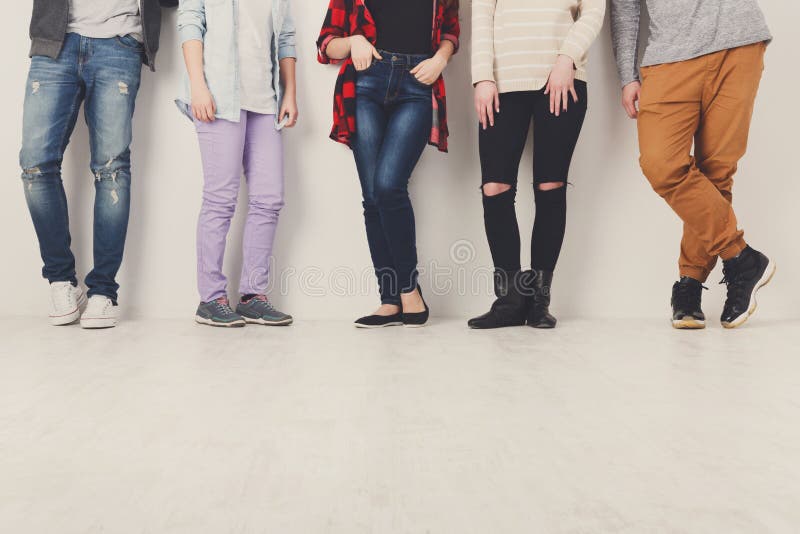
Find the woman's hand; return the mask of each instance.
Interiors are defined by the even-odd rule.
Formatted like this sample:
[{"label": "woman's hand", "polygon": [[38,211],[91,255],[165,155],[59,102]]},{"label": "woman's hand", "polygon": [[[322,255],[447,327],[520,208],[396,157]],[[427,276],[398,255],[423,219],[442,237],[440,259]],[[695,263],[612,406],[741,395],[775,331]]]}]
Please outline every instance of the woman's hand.
[{"label": "woman's hand", "polygon": [[376,48],[362,35],[349,36],[350,48],[350,56],[357,71],[362,71],[367,69],[372,63],[373,59],[382,59]]},{"label": "woman's hand", "polygon": [[436,82],[443,72],[447,65],[447,60],[442,57],[438,54],[433,55],[435,56],[421,62],[410,71],[420,83],[427,85],[431,85]]},{"label": "woman's hand", "polygon": [[575,102],[579,101],[574,86],[575,73],[574,62],[570,57],[563,55],[559,55],[555,64],[549,76],[547,86],[544,94],[550,94],[550,112],[559,117],[562,108],[566,112],[568,108],[569,95],[571,94]]},{"label": "woman's hand", "polygon": [[483,129],[487,130],[487,124],[494,127],[494,113],[499,113],[500,109],[499,93],[495,82],[486,80],[477,83],[474,90],[474,102],[476,111]]},{"label": "woman's hand", "polygon": [[295,95],[285,95],[282,101],[281,108],[279,114],[279,123],[285,119],[287,120],[285,127],[290,129],[296,125],[299,115]]},{"label": "woman's hand", "polygon": [[191,106],[194,117],[201,122],[214,122],[216,113],[216,106],[212,95],[206,84],[201,84],[193,85],[191,89]]}]

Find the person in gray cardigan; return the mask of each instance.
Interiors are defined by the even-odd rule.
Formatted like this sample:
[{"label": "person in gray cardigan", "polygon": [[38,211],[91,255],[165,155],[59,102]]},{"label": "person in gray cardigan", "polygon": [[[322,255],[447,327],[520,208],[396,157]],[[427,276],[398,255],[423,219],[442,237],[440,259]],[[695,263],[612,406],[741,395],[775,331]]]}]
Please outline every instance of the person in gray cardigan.
[{"label": "person in gray cardigan", "polygon": [[[757,0],[611,0],[611,19],[613,44],[622,85],[622,104],[629,117],[638,120],[641,168],[653,187],[684,222],[679,264],[679,280],[672,287],[672,326],[681,329],[705,328],[705,316],[701,309],[701,295],[704,283],[720,257],[723,261],[727,297],[721,316],[722,327],[733,328],[742,325],[756,309],[756,292],[770,281],[775,271],[774,261],[747,245],[732,206],[733,179],[738,162],[745,153],[755,100],[763,70],[766,47],[772,38]],[[650,20],[650,34],[640,69],[637,61],[642,3],[646,5]]]},{"label": "person in gray cardigan", "polygon": [[[51,308],[50,319],[53,325],[67,325],[79,320],[84,328],[104,328],[116,326],[119,317],[116,276],[121,264],[128,223],[130,201],[132,120],[143,64],[154,68],[159,42],[161,6],[176,7],[176,0],[34,0],[30,29],[32,58],[26,86],[20,159],[25,196],[34,225],[43,262],[42,276],[50,283]],[[66,197],[61,176],[63,157],[83,103],[90,140],[92,174],[95,186],[94,221],[94,267],[87,276],[88,298],[78,284],[71,242]]]},{"label": "person in gray cardigan", "polygon": [[113,15],[107,20],[111,25],[123,19],[136,17],[121,17],[114,11],[123,12],[138,1],[140,9],[139,17],[141,28],[138,36],[144,47],[146,63],[151,69],[155,69],[155,57],[159,47],[159,39],[161,23],[161,7],[177,7],[180,0],[146,0],[136,1],[101,0],[87,1],[65,0],[34,0],[30,28],[31,45],[30,56],[44,56],[56,59],[61,51],[70,24],[74,24],[75,18],[74,9],[83,10],[88,14],[98,12]]}]

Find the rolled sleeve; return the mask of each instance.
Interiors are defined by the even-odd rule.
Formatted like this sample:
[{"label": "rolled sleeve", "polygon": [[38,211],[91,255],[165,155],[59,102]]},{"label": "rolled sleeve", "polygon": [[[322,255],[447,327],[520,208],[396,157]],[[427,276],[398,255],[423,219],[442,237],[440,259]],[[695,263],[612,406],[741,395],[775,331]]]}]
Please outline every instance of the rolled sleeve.
[{"label": "rolled sleeve", "polygon": [[178,18],[177,22],[179,37],[182,44],[188,41],[193,40],[204,41],[204,36],[206,31],[205,0],[180,0],[178,11]]},{"label": "rolled sleeve", "polygon": [[290,12],[287,12],[285,16],[278,41],[278,56],[279,60],[286,58],[297,58],[296,45],[296,30],[294,20]]},{"label": "rolled sleeve", "polygon": [[451,42],[454,46],[454,53],[459,51],[460,44],[459,37],[455,35],[451,34],[442,34],[442,41],[446,40]]}]

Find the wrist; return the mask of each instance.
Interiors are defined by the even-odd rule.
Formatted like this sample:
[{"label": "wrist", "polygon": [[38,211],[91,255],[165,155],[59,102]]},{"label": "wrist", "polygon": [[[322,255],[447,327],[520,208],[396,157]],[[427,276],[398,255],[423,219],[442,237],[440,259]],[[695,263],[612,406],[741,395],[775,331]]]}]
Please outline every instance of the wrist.
[{"label": "wrist", "polygon": [[557,58],[557,62],[562,63],[560,64],[566,65],[573,69],[575,68],[575,63],[574,59],[567,55],[563,54],[559,54]]},{"label": "wrist", "polygon": [[434,54],[433,58],[437,59],[437,60],[442,62],[445,66],[449,61],[449,54],[448,54],[444,52],[440,49]]}]

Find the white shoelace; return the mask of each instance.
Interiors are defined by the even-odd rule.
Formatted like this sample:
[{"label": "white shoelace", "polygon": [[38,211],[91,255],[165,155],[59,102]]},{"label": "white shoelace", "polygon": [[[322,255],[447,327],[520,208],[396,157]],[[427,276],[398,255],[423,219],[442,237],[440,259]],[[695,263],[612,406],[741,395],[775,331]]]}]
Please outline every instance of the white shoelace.
[{"label": "white shoelace", "polygon": [[112,304],[111,300],[107,298],[101,297],[93,297],[89,299],[89,303],[87,307],[86,314],[89,316],[102,316],[106,315],[107,310]]},{"label": "white shoelace", "polygon": [[73,309],[77,306],[77,302],[75,298],[75,293],[71,284],[67,282],[62,283],[57,282],[53,284],[52,299],[54,307],[59,310],[66,309]]}]

